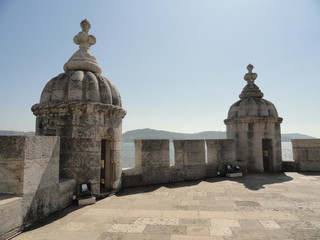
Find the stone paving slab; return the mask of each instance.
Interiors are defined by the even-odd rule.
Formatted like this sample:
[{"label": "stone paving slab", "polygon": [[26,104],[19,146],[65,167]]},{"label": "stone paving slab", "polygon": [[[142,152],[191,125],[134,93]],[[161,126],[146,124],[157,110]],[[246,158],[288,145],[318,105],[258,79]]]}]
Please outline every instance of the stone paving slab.
[{"label": "stone paving slab", "polygon": [[116,195],[99,201],[93,205],[82,207],[72,206],[52,216],[29,230],[17,236],[13,240],[54,240],[58,239],[115,240],[245,240],[249,239],[260,240],[271,240],[275,239],[288,240],[311,240],[320,239],[320,173],[307,174],[299,173],[286,173],[284,174],[271,174],[249,175],[236,179],[216,178],[155,186],[142,187],[123,190]]}]

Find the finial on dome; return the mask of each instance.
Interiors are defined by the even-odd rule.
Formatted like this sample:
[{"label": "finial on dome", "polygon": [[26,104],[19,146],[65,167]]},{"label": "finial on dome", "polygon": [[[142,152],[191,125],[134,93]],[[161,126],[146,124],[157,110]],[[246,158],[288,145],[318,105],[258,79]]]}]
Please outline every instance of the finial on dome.
[{"label": "finial on dome", "polygon": [[82,21],[81,21],[80,25],[82,30],[82,32],[79,32],[76,36],[75,35],[73,40],[75,44],[79,45],[81,49],[81,47],[85,48],[89,48],[96,43],[96,39],[93,35],[89,35],[88,33],[91,26],[90,22],[86,19]]},{"label": "finial on dome", "polygon": [[249,98],[262,98],[264,94],[261,92],[259,88],[254,82],[258,76],[258,74],[257,73],[253,73],[252,71],[254,67],[251,63],[247,67],[248,73],[245,74],[244,79],[245,80],[247,81],[247,84],[243,89],[240,95],[239,94],[240,99]]},{"label": "finial on dome", "polygon": [[249,83],[254,83],[254,82],[258,76],[258,74],[257,73],[253,73],[252,71],[254,67],[252,64],[249,64],[247,67],[248,73],[245,74],[244,79],[245,80]]},{"label": "finial on dome", "polygon": [[72,56],[64,66],[64,70],[67,72],[68,71],[77,70],[90,71],[94,73],[100,74],[102,72],[100,67],[95,58],[90,51],[89,48],[96,43],[96,39],[93,35],[89,35],[88,33],[91,26],[90,22],[86,19],[84,19],[80,24],[82,31],[80,32],[75,36],[74,36],[73,40],[75,44],[79,45],[79,50],[72,55]]},{"label": "finial on dome", "polygon": [[90,28],[91,28],[91,26],[90,22],[86,19],[82,20],[84,21],[81,21],[80,25],[82,29],[82,31],[88,33]]}]

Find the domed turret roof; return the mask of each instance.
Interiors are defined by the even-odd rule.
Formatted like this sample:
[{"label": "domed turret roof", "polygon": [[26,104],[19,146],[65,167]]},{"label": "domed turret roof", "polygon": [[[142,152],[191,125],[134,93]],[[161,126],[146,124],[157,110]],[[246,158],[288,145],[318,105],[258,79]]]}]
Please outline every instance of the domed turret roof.
[{"label": "domed turret roof", "polygon": [[241,100],[238,101],[231,106],[228,113],[228,119],[240,118],[249,117],[278,117],[278,113],[274,105],[269,101],[263,99],[264,94],[260,90],[258,86],[254,82],[258,75],[252,72],[253,68],[255,68],[250,63],[247,67],[248,71],[243,78],[247,81],[247,85],[243,89],[239,97]]},{"label": "domed turret roof", "polygon": [[80,24],[82,31],[75,36],[73,40],[75,44],[79,45],[79,50],[75,52],[64,66],[65,73],[63,73],[52,79],[47,83],[41,95],[40,104],[45,104],[66,103],[70,102],[93,103],[109,104],[121,107],[121,98],[119,93],[115,86],[106,78],[100,75],[101,73],[101,69],[95,58],[89,50],[90,46],[96,44],[96,38],[88,33],[91,26],[89,22],[85,19]]}]

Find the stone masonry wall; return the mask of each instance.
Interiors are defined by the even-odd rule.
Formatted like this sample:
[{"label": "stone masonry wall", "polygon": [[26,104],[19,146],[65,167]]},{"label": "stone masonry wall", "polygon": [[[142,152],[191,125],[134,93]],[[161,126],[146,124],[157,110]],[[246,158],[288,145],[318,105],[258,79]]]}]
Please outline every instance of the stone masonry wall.
[{"label": "stone masonry wall", "polygon": [[264,172],[262,141],[264,139],[269,139],[272,141],[270,154],[272,155],[272,161],[270,162],[269,171],[272,172],[280,172],[282,169],[281,137],[280,126],[280,121],[276,118],[264,118],[249,117],[239,120],[227,120],[227,139],[235,139],[236,151],[236,156],[238,164],[244,168],[242,169],[248,169],[248,172],[257,173]]},{"label": "stone masonry wall", "polygon": [[7,180],[0,182],[0,199],[1,221],[6,219],[6,224],[0,223],[0,236],[4,235],[11,231],[18,230],[33,223],[66,206],[72,202],[74,180],[63,180],[60,184],[59,175],[59,165],[60,141],[59,137],[35,136],[0,136],[0,177]]},{"label": "stone masonry wall", "polygon": [[121,108],[109,105],[96,103],[85,104],[79,103],[73,103],[67,104],[63,104],[43,106],[43,107],[38,106],[36,112],[37,116],[36,135],[55,135],[60,136],[61,140],[60,163],[60,178],[71,178],[76,179],[76,186],[84,182],[91,182],[93,194],[100,195],[101,150],[101,141],[106,140],[111,142],[111,155],[112,161],[106,163],[106,167],[109,171],[105,183],[107,189],[116,190],[121,187],[121,148],[122,126],[123,109]]},{"label": "stone masonry wall", "polygon": [[135,159],[136,163],[135,168],[125,169],[122,172],[122,180],[123,187],[130,187],[155,184],[174,182],[212,177],[225,173],[225,168],[227,163],[235,164],[235,159],[234,140],[174,140],[175,160],[175,165],[170,166],[169,155],[169,140],[135,140]]},{"label": "stone masonry wall", "polygon": [[300,171],[320,171],[320,139],[292,139],[293,157],[294,160],[297,164],[297,170]]}]

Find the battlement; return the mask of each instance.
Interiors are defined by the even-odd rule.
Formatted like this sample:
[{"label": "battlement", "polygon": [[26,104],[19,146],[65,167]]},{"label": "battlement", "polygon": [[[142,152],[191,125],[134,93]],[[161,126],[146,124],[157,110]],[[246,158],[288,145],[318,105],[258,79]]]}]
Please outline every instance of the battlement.
[{"label": "battlement", "polygon": [[227,139],[217,140],[173,140],[174,152],[174,165],[170,165],[170,147],[169,140],[135,140],[135,168],[125,169],[122,172],[122,183],[123,187],[128,187],[166,183],[198,179],[217,176],[221,174],[225,174],[227,163],[236,164],[235,145],[233,140]]}]

